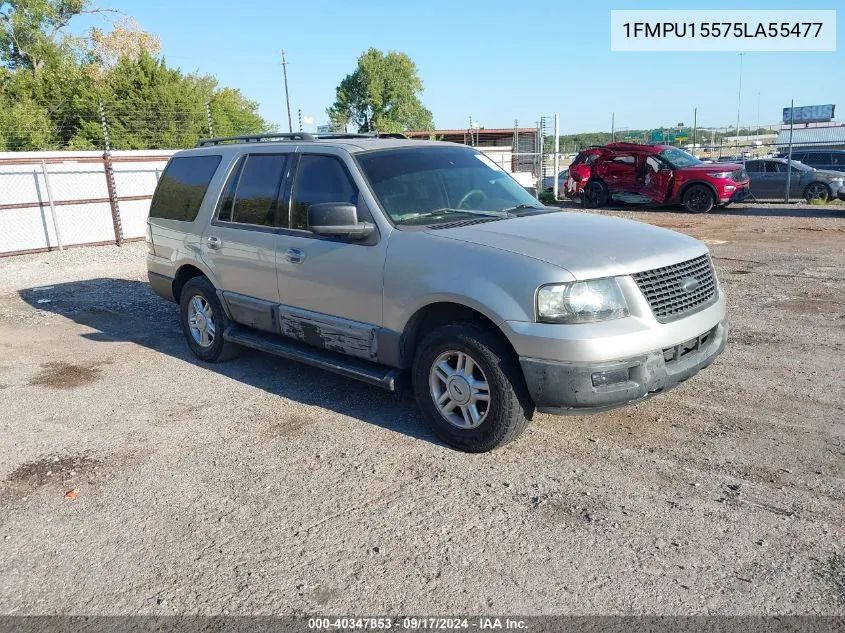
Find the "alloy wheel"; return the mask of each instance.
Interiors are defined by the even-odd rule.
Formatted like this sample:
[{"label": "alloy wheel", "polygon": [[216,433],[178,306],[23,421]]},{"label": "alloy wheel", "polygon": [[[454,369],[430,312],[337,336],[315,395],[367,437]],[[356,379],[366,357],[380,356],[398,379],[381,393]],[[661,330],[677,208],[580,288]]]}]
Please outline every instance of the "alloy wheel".
[{"label": "alloy wheel", "polygon": [[430,393],[436,407],[443,418],[450,424],[461,429],[473,429],[483,423],[489,413],[490,405],[490,389],[486,376],[476,361],[464,352],[452,350],[440,354],[431,366],[429,379]]}]

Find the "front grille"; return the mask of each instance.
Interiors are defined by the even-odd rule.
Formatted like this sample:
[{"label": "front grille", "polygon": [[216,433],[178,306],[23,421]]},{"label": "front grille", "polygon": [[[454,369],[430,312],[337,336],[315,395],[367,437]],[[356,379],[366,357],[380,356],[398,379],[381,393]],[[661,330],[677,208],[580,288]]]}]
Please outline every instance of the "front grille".
[{"label": "front grille", "polygon": [[[633,278],[648,302],[656,318],[660,321],[670,321],[703,307],[714,300],[716,293],[716,281],[709,255],[703,255],[694,259],[680,263],[634,274]],[[696,285],[691,280],[697,281],[697,287],[689,288]],[[684,288],[682,284],[689,287]]]},{"label": "front grille", "polygon": [[732,172],[730,177],[736,182],[744,182],[748,177],[746,172],[743,168]]}]

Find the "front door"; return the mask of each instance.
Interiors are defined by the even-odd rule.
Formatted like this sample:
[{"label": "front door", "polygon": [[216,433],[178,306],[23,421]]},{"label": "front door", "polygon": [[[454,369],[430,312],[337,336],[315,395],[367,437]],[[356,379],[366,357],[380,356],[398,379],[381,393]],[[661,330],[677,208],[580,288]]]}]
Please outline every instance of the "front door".
[{"label": "front door", "polygon": [[383,269],[387,244],[386,236],[375,235],[363,242],[318,236],[308,230],[307,213],[311,204],[330,202],[345,202],[357,205],[359,221],[372,220],[369,209],[359,194],[360,187],[352,176],[353,171],[345,161],[350,159],[345,153],[325,147],[320,153],[300,153],[293,177],[289,201],[289,230],[280,235],[277,256],[278,291],[281,304],[280,315],[282,333],[318,346],[373,360],[377,354],[376,332],[382,321]]}]

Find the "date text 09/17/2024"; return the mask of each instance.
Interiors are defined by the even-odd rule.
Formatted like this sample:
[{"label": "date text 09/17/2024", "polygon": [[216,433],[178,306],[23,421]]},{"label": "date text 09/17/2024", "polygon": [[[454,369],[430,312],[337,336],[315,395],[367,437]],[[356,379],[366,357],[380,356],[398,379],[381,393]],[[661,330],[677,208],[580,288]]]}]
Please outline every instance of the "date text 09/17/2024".
[{"label": "date text 09/17/2024", "polygon": [[821,35],[823,22],[771,22],[767,23],[725,22],[633,22],[623,24],[626,38],[666,38],[670,37],[683,38],[718,38],[722,37],[749,38],[817,38]]}]

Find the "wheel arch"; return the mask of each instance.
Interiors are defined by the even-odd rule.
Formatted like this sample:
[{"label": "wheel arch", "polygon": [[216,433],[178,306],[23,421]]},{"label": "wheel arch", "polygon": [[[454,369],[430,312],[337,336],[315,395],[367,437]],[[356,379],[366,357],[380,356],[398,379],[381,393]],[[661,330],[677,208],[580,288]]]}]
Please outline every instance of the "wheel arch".
[{"label": "wheel arch", "polygon": [[504,332],[492,317],[475,308],[460,302],[449,300],[444,300],[430,303],[417,309],[408,320],[399,339],[398,361],[402,367],[409,367],[412,363],[417,347],[427,334],[441,326],[453,323],[466,322],[477,324],[501,337],[516,358],[517,354],[512,344]]},{"label": "wheel arch", "polygon": [[806,198],[806,194],[809,188],[814,185],[819,184],[825,187],[827,194],[827,199],[829,200],[834,197],[832,189],[829,184],[822,181],[814,180],[807,184],[804,188],[802,192],[802,197]]},{"label": "wheel arch", "polygon": [[176,303],[179,303],[182,289],[187,282],[191,279],[199,276],[206,277],[214,286],[214,283],[210,276],[203,270],[193,263],[183,263],[177,270],[172,283],[173,296]]},{"label": "wheel arch", "polygon": [[703,185],[708,188],[714,197],[714,207],[718,206],[720,198],[718,192],[713,184],[705,180],[691,180],[682,185],[678,192],[678,201],[683,203],[683,198],[686,193],[692,186],[699,185]]}]

